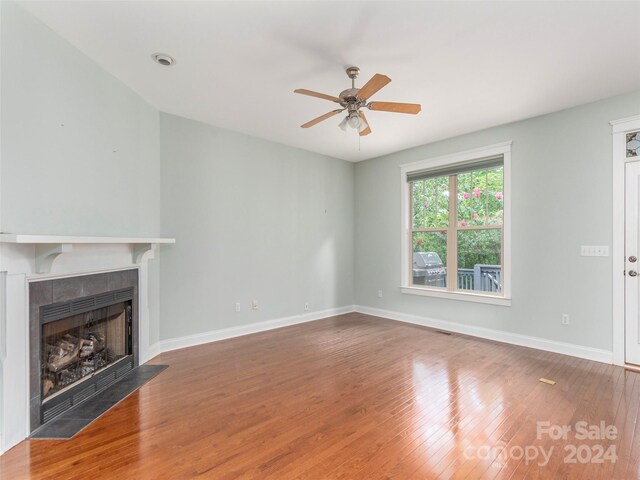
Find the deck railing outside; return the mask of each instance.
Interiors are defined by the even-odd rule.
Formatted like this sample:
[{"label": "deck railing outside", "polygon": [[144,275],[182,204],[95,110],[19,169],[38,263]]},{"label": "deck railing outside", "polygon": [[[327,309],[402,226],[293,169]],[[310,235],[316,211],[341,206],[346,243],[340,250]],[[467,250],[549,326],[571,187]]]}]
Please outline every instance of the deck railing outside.
[{"label": "deck railing outside", "polygon": [[472,269],[458,269],[458,288],[465,290],[474,290],[486,292],[492,292],[499,293],[501,290],[501,265],[488,265],[478,264]]}]

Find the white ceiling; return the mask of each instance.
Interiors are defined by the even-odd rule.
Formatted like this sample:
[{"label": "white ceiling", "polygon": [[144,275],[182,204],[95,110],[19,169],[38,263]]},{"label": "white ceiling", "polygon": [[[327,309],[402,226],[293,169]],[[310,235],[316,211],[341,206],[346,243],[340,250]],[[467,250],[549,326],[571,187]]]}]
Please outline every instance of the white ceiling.
[{"label": "white ceiling", "polygon": [[[429,142],[566,108],[640,88],[640,65],[637,48],[640,2],[186,2],[93,2],[23,2],[25,8],[160,110],[277,142],[352,161],[364,160]],[[374,133],[360,140],[353,130],[345,134],[337,126],[341,117],[332,118],[307,130],[298,125],[336,108],[332,102],[292,93],[298,87],[335,95],[351,85],[343,67],[357,64],[362,72],[355,86],[361,86],[375,73],[384,73],[393,79],[373,100],[421,103],[424,110],[416,116],[381,112],[367,112]],[[165,69],[149,59],[153,52],[166,52],[177,58],[177,65]]]}]

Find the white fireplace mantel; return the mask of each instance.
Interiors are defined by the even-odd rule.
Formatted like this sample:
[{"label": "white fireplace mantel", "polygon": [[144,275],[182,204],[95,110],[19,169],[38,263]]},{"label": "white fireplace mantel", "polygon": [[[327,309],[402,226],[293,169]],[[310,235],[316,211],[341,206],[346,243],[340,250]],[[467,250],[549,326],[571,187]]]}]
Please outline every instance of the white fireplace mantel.
[{"label": "white fireplace mantel", "polygon": [[56,258],[62,253],[73,253],[73,244],[127,244],[134,245],[133,251],[133,263],[140,263],[144,255],[152,249],[154,244],[170,244],[175,243],[175,238],[143,237],[114,237],[92,236],[71,236],[49,235],[15,234],[3,233],[0,236],[0,243],[25,244],[35,245],[35,265],[37,273],[49,273]]}]

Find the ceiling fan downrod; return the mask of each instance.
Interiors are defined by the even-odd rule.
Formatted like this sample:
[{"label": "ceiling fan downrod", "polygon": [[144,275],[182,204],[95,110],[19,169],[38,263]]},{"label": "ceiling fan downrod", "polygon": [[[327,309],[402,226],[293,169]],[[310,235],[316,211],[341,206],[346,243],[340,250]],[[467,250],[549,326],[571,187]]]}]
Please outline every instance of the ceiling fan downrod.
[{"label": "ceiling fan downrod", "polygon": [[358,76],[360,71],[359,67],[353,66],[349,66],[351,67],[346,68],[346,72],[349,78],[351,79],[352,83],[352,89],[355,89],[355,80]]}]

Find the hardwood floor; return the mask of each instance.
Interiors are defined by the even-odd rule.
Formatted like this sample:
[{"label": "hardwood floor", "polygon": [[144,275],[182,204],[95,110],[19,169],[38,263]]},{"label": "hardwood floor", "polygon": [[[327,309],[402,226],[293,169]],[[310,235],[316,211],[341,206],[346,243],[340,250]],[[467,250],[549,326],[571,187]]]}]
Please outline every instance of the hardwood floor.
[{"label": "hardwood floor", "polygon": [[[640,470],[640,374],[600,363],[433,330],[355,313],[163,354],[152,361],[171,366],[70,440],[26,440],[0,457],[1,479],[46,478],[65,480],[95,478],[158,479],[202,478],[221,479],[426,479],[430,478],[483,479],[613,479],[638,479]],[[616,439],[578,440],[574,429],[565,440],[555,440],[546,435],[537,438],[537,421],[574,426],[578,421],[615,426]],[[599,446],[616,448],[617,462],[585,463],[579,461],[601,459]],[[564,463],[572,444],[577,448],[576,463]],[[547,465],[539,466],[543,459],[540,449],[553,449]],[[537,381],[541,376],[557,381],[553,387]]]}]

